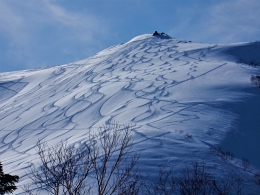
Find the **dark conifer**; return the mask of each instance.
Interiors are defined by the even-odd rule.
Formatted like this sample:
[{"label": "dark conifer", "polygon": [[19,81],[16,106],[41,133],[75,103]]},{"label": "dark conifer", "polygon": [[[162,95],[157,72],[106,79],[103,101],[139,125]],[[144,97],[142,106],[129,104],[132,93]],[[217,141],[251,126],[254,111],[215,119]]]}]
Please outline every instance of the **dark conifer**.
[{"label": "dark conifer", "polygon": [[19,179],[19,176],[15,175],[5,174],[4,175],[2,163],[0,161],[0,194],[3,195],[6,193],[14,193],[12,192],[18,188],[15,185],[16,181],[17,183]]}]

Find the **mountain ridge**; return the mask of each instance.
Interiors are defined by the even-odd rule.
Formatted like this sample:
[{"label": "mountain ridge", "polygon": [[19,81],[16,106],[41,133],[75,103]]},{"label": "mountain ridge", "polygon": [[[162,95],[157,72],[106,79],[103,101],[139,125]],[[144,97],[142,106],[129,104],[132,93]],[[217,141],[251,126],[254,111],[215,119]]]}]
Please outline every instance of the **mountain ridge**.
[{"label": "mountain ridge", "polygon": [[[141,153],[140,166],[144,172],[151,172],[166,163],[176,165],[176,169],[180,169],[192,161],[206,159],[209,165],[216,167],[216,172],[220,171],[233,170],[249,180],[253,174],[241,171],[240,158],[233,161],[226,161],[217,155],[209,153],[210,146],[220,146],[228,133],[236,129],[234,122],[239,117],[237,113],[231,110],[230,104],[235,106],[244,101],[248,102],[254,95],[258,97],[258,88],[250,83],[250,75],[259,73],[259,67],[250,66],[250,60],[244,59],[245,63],[238,62],[241,53],[250,53],[250,58],[258,63],[258,54],[260,50],[258,42],[221,45],[192,43],[175,39],[161,39],[150,34],[145,34],[134,38],[126,43],[110,47],[89,58],[64,65],[35,70],[29,70],[4,73],[0,73],[0,88],[1,92],[0,101],[1,147],[0,145],[1,159],[7,170],[23,176],[24,171],[36,156],[34,148],[38,141],[46,139],[50,145],[61,140],[68,140],[71,144],[82,143],[88,138],[88,134],[104,124],[108,124],[115,120],[122,124],[132,124],[134,131],[134,150]],[[257,171],[260,167],[260,159],[256,158],[251,170]],[[260,140],[259,133],[255,132],[256,140]],[[224,144],[226,149],[235,147]],[[249,104],[248,109],[253,105]],[[256,112],[255,117],[259,116]]]}]

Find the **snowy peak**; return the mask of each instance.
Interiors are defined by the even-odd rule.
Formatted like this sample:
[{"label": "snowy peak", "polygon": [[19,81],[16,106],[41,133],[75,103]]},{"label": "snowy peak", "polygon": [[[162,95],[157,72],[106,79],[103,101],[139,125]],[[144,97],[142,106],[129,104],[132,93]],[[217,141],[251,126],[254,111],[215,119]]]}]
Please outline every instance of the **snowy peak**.
[{"label": "snowy peak", "polygon": [[145,39],[147,40],[148,39],[155,40],[159,38],[162,39],[171,39],[173,38],[168,35],[164,33],[160,33],[156,35],[150,34],[145,34],[137,36],[130,40],[128,43],[130,42],[137,41],[141,41]]},{"label": "snowy peak", "polygon": [[[192,161],[206,159],[208,163],[217,167],[216,171],[223,170],[234,169],[240,172],[239,159],[235,162],[224,161],[218,156],[208,153],[210,147],[217,147],[226,137],[228,132],[236,130],[236,121],[240,114],[233,107],[237,107],[242,101],[247,102],[259,96],[259,90],[250,83],[250,75],[259,73],[259,66],[251,66],[247,65],[250,60],[259,61],[259,43],[246,43],[226,45],[200,44],[170,38],[166,39],[146,34],[135,37],[125,44],[117,45],[104,50],[89,58],[74,63],[42,69],[5,73],[0,73],[0,121],[1,161],[6,165],[7,169],[22,176],[29,162],[34,162],[36,157],[34,148],[39,140],[46,140],[49,144],[56,143],[63,139],[73,143],[86,141],[90,132],[105,124],[117,121],[121,124],[132,124],[134,131],[134,150],[141,151],[140,168],[152,172],[166,162],[170,163],[179,164],[179,168]],[[260,166],[260,159],[254,159],[254,165]],[[247,64],[238,62],[239,58],[243,59]],[[259,116],[260,112],[254,115]],[[250,174],[244,177],[249,178]],[[256,137],[260,135],[256,132]]]}]

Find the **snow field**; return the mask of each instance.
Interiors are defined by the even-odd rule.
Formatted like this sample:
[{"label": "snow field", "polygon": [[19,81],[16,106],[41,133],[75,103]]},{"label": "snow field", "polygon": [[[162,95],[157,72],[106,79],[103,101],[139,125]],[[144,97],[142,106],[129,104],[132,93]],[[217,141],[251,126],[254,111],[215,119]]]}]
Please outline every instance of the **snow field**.
[{"label": "snow field", "polygon": [[[188,164],[197,160],[203,160],[217,172],[222,171],[233,170],[249,180],[252,178],[252,174],[241,171],[238,158],[231,162],[209,153],[209,147],[223,144],[226,148],[235,150],[235,142],[229,145],[225,140],[227,133],[237,128],[236,121],[242,114],[230,108],[239,106],[243,101],[249,102],[254,98],[254,94],[259,95],[255,88],[250,82],[250,74],[259,74],[259,67],[254,67],[244,64],[239,64],[235,62],[240,57],[247,61],[246,52],[250,53],[250,59],[259,60],[260,47],[258,43],[245,43],[225,45],[198,44],[172,39],[162,39],[146,34],[134,38],[127,43],[108,48],[87,59],[65,65],[43,69],[4,73],[0,74],[0,144],[1,159],[6,172],[18,174],[21,178],[21,185],[29,181],[23,177],[29,165],[37,161],[35,146],[40,140],[46,140],[50,145],[63,140],[68,140],[73,144],[78,142],[82,143],[88,139],[88,134],[102,125],[117,121],[121,124],[131,124],[133,128],[134,145],[133,150],[139,152],[141,156],[139,166],[143,172],[155,174],[159,167],[165,164],[171,164],[179,170]],[[254,170],[260,170],[260,157],[254,157]],[[246,109],[250,110],[254,105],[249,104]],[[258,110],[254,117],[260,116]],[[241,157],[236,149],[235,155]],[[258,136],[253,142],[260,141]],[[247,117],[248,123],[253,118]],[[246,134],[246,130],[238,128]],[[232,140],[237,139],[233,134]],[[254,134],[259,136],[259,132]]]}]

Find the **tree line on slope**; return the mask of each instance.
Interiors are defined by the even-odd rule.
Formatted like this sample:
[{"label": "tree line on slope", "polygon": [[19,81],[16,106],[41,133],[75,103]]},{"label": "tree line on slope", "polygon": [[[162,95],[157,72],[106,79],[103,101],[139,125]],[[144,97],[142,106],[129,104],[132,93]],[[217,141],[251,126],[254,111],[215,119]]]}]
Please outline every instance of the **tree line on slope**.
[{"label": "tree line on slope", "polygon": [[[64,195],[85,195],[89,194],[108,195],[170,195],[174,194],[187,195],[222,195],[235,194],[239,195],[243,193],[244,186],[243,179],[230,173],[226,174],[223,179],[218,179],[210,170],[204,162],[194,162],[191,166],[187,166],[177,177],[173,168],[161,167],[156,182],[148,181],[148,176],[142,176],[137,166],[139,155],[130,151],[133,143],[131,135],[132,129],[129,125],[122,128],[117,124],[108,126],[100,127],[97,134],[90,135],[87,143],[80,144],[76,147],[71,145],[67,142],[63,141],[51,147],[48,146],[46,142],[39,142],[37,149],[40,161],[38,165],[31,166],[28,173],[33,185],[22,186],[25,194],[33,195],[43,193],[43,194]],[[11,191],[0,191],[2,194],[7,193],[12,193],[16,188],[12,182],[13,187]],[[13,182],[18,182],[19,176],[13,176]],[[1,190],[3,184],[1,182]]]}]

